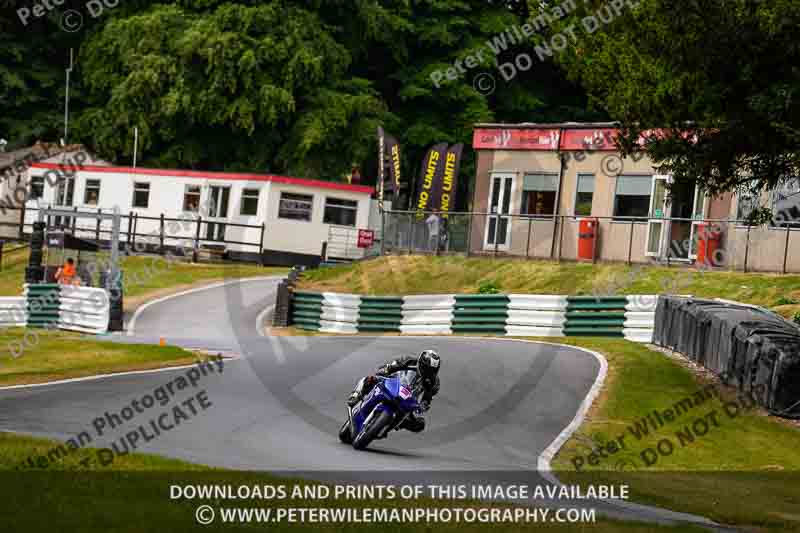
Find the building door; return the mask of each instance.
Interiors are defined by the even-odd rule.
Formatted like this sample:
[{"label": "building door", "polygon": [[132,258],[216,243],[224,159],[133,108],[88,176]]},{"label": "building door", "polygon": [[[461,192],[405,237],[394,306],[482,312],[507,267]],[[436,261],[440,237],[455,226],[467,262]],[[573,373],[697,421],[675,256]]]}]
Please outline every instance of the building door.
[{"label": "building door", "polygon": [[698,246],[698,226],[703,223],[708,205],[709,197],[699,185],[695,185],[694,194],[692,218],[690,237],[690,245],[689,258],[696,261]]},{"label": "building door", "polygon": [[667,227],[666,215],[668,207],[668,184],[670,180],[670,176],[664,175],[654,175],[651,186],[651,190],[645,256],[660,257],[664,256],[665,242],[667,234]]},{"label": "building door", "polygon": [[206,232],[206,240],[213,241],[224,241],[226,224],[223,222],[227,221],[230,192],[230,187],[224,186],[211,186],[208,205],[208,220]]},{"label": "building door", "polygon": [[489,211],[485,239],[485,249],[491,249],[508,250],[510,237],[510,218],[509,216],[514,177],[513,173],[492,174],[489,198]]},{"label": "building door", "polygon": [[[62,208],[74,206],[73,205],[75,182],[75,175],[62,178],[57,181],[55,202],[55,206]],[[58,217],[54,217],[54,226],[58,228],[68,228],[72,226],[73,217]]]}]

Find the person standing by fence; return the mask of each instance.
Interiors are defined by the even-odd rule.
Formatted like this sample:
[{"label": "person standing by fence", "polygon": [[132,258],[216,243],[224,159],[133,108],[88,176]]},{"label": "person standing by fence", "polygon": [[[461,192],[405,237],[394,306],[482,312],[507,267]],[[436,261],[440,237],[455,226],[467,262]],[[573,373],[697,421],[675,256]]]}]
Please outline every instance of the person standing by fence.
[{"label": "person standing by fence", "polygon": [[428,247],[429,251],[434,252],[438,251],[439,243],[440,220],[438,214],[432,213],[425,221],[428,231]]}]

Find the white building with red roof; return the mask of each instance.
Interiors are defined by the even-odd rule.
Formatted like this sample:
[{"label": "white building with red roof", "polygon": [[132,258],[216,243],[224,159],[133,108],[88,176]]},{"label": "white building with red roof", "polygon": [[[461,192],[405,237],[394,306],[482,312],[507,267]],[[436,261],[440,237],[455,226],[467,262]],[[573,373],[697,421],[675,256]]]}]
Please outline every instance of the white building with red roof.
[{"label": "white building with red roof", "polygon": [[[38,218],[37,207],[52,207],[81,211],[107,212],[116,208],[126,217],[122,224],[123,239],[142,251],[160,248],[163,233],[164,247],[190,249],[196,246],[223,249],[231,255],[259,253],[267,264],[318,263],[323,242],[328,240],[333,228],[354,234],[369,226],[373,187],[268,174],[239,173],[122,167],[59,159],[31,164],[29,171],[30,195],[26,205],[26,223],[30,224]],[[74,228],[75,236],[108,238],[108,222],[99,229],[93,219],[51,220],[51,224]]]}]

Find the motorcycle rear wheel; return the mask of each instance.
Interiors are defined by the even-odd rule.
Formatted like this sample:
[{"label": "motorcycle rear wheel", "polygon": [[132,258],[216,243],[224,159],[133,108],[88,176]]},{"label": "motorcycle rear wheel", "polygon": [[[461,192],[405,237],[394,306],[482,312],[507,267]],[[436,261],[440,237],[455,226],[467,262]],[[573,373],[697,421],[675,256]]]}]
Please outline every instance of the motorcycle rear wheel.
[{"label": "motorcycle rear wheel", "polygon": [[387,411],[383,411],[371,420],[359,433],[352,442],[352,446],[358,450],[363,450],[368,446],[393,419],[393,415]]}]

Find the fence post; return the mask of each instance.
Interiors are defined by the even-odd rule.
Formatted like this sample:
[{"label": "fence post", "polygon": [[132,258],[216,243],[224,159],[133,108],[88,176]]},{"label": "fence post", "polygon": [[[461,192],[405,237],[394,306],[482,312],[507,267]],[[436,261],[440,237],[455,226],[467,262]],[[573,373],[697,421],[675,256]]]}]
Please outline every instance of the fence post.
[{"label": "fence post", "polygon": [[790,227],[787,223],[786,232],[784,252],[784,257],[782,271],[783,274],[786,274],[787,270],[787,266],[788,252],[790,236]]},{"label": "fence post", "polygon": [[25,221],[26,208],[24,202],[21,207],[20,221],[19,230],[19,239],[21,242],[24,238],[24,219]]},{"label": "fence post", "polygon": [[[627,265],[630,266],[632,262],[632,244],[635,225],[634,227],[634,220],[631,220],[629,236],[629,242],[627,260]],[[595,243],[599,232],[599,220],[598,222],[598,226],[595,230]]]},{"label": "fence post", "polygon": [[264,241],[265,227],[265,222],[262,222],[261,227],[259,247],[259,253],[261,260],[261,266],[265,266],[265,260],[263,251],[264,247],[263,243]]},{"label": "fence post", "polygon": [[529,216],[528,219],[529,223],[527,239],[526,248],[526,259],[530,259],[530,247],[532,228],[532,217]]},{"label": "fence post", "polygon": [[[73,236],[75,236],[76,229],[76,225],[77,217],[72,217],[72,221],[71,228]],[[74,206],[74,210],[73,210],[77,215],[78,210],[78,206]]]},{"label": "fence post", "polygon": [[192,260],[193,263],[197,262],[198,258],[198,254],[200,234],[201,226],[202,216],[198,215],[197,222],[196,232],[193,249]]},{"label": "fence post", "polygon": [[137,211],[134,215],[133,230],[132,239],[131,243],[134,249],[135,249],[136,236],[138,229],[138,213]]},{"label": "fence post", "polygon": [[563,214],[559,219],[560,228],[559,231],[559,239],[558,258],[559,263],[561,261],[562,253],[563,240],[564,220],[565,220]]},{"label": "fence post", "polygon": [[161,256],[165,255],[164,241],[165,239],[165,218],[163,213],[161,212],[159,222],[159,252]]},{"label": "fence post", "polygon": [[133,211],[130,211],[128,217],[128,228],[126,238],[126,242],[128,249],[130,248],[131,240],[131,234],[133,219]]},{"label": "fence post", "polygon": [[749,223],[747,227],[746,240],[745,252],[743,269],[746,274],[748,271],[747,265],[748,261],[749,249],[750,238],[751,224]]},{"label": "fence post", "polygon": [[386,223],[386,212],[381,209],[381,250],[380,254],[381,256],[385,255],[385,247],[386,233],[385,229]]},{"label": "fence post", "polygon": [[[102,220],[98,215],[98,217],[96,221],[95,236],[95,240],[99,242],[100,238],[100,231]],[[98,208],[98,214],[99,216],[102,212],[101,208]]]},{"label": "fence post", "polygon": [[412,254],[414,235],[414,231],[415,227],[413,221],[413,215],[409,213],[409,239],[408,254],[410,255]]}]

